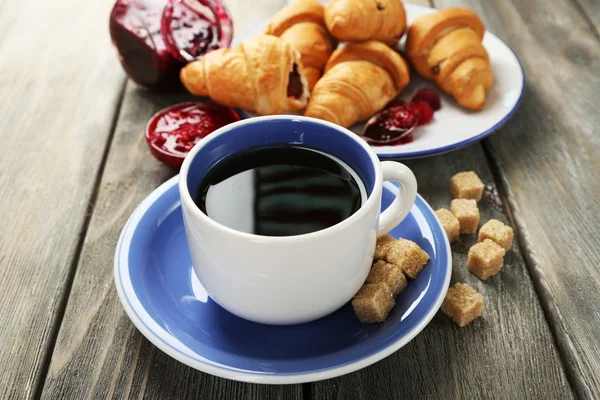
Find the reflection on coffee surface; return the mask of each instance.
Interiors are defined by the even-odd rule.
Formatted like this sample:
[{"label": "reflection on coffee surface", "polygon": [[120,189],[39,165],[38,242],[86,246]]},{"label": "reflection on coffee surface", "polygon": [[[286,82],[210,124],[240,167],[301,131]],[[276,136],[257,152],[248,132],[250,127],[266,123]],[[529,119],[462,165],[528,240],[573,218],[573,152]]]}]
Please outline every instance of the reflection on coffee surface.
[{"label": "reflection on coffee surface", "polygon": [[307,148],[290,146],[272,146],[253,149],[226,157],[211,168],[201,182],[197,191],[196,203],[200,210],[212,219],[230,228],[247,233],[269,236],[290,236],[310,233],[330,227],[346,219],[360,208],[366,197],[364,185],[356,173],[347,165],[333,157]]}]

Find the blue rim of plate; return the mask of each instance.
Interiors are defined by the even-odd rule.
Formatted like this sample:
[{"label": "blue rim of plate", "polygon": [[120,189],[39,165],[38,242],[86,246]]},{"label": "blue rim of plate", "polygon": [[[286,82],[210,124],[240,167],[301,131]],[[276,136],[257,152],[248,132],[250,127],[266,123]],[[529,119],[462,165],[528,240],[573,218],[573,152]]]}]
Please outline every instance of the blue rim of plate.
[{"label": "blue rim of plate", "polygon": [[[395,154],[383,154],[377,153],[377,147],[371,146],[380,159],[408,159],[438,155],[459,149],[482,140],[498,130],[507,123],[509,119],[513,116],[518,109],[523,99],[526,83],[524,70],[521,62],[512,48],[502,41],[513,54],[517,61],[521,70],[522,80],[519,96],[514,106],[500,121],[490,128],[473,137],[467,139],[463,141],[434,149],[427,150],[415,151],[409,153]],[[413,4],[413,6],[428,8],[428,7]]]},{"label": "blue rim of plate", "polygon": [[[370,146],[380,159],[388,160],[389,159],[411,159],[438,155],[460,149],[474,143],[482,140],[498,130],[505,125],[518,109],[522,101],[524,95],[526,84],[525,72],[522,64],[519,58],[511,47],[503,40],[494,34],[510,51],[514,56],[518,63],[520,68],[522,77],[521,88],[518,98],[513,107],[501,120],[491,127],[475,136],[462,141],[433,149],[423,150],[401,153],[379,153],[376,146]],[[239,37],[244,38],[248,36],[248,32],[256,31],[256,27],[264,24],[264,21],[245,30]],[[438,10],[437,8],[425,6],[417,4],[405,4],[411,7],[433,10]],[[235,37],[232,42],[231,47],[239,41]],[[244,118],[251,118],[248,114],[243,112]]]},{"label": "blue rim of plate", "polygon": [[[398,337],[395,341],[381,345],[362,346],[368,347],[368,351],[360,356],[341,364],[300,373],[283,373],[263,374],[221,364],[194,353],[197,357],[192,357],[184,353],[178,346],[191,350],[167,332],[149,315],[143,319],[137,311],[146,311],[137,296],[126,273],[129,269],[128,259],[129,249],[137,227],[146,213],[156,202],[170,190],[177,189],[178,176],[175,176],[161,185],[143,200],[130,217],[122,231],[116,247],[114,262],[114,274],[115,284],[120,301],[127,314],[136,327],[148,340],[165,353],[186,365],[209,374],[225,378],[244,382],[266,384],[291,384],[309,382],[336,377],[364,368],[388,356],[401,348],[421,332],[437,312],[444,298],[450,282],[452,267],[451,249],[444,230],[431,207],[418,194],[415,205],[427,212],[422,214],[431,230],[439,251],[440,265],[446,265],[443,278],[433,279],[440,281],[442,290],[437,294],[427,310],[407,333]],[[383,185],[389,190],[397,190],[397,186],[387,182]],[[126,280],[131,288],[125,289]],[[173,209],[180,207],[178,202]],[[173,344],[169,340],[177,342]]]}]

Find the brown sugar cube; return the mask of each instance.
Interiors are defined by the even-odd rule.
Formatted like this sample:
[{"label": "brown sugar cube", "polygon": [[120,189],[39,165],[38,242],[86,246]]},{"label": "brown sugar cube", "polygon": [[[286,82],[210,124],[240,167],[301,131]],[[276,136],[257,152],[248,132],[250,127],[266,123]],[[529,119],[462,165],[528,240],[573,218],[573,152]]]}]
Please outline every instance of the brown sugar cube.
[{"label": "brown sugar cube", "polygon": [[483,183],[475,172],[471,171],[456,173],[451,179],[451,193],[454,198],[473,199],[477,201],[481,200],[484,187]]},{"label": "brown sugar cube", "polygon": [[441,307],[441,311],[448,316],[461,327],[463,327],[481,315],[484,304],[484,298],[472,288],[468,285],[463,283],[458,283],[449,288]]},{"label": "brown sugar cube", "polygon": [[385,321],[390,312],[395,305],[395,300],[388,286],[384,283],[367,283],[357,292],[352,301],[352,306],[357,317],[363,323],[373,323]]},{"label": "brown sugar cube", "polygon": [[407,285],[407,280],[404,274],[398,266],[387,263],[384,261],[380,260],[373,265],[369,274],[366,280],[367,283],[385,283],[390,289],[394,297],[395,297],[404,290]]},{"label": "brown sugar cube", "polygon": [[449,242],[452,243],[458,240],[460,231],[460,224],[458,219],[449,210],[445,209],[436,210],[435,213],[439,220],[443,228],[447,235]]},{"label": "brown sugar cube", "polygon": [[506,250],[509,250],[511,247],[514,234],[513,229],[500,221],[495,219],[491,219],[481,227],[479,231],[478,242],[482,242],[486,239],[490,239],[502,247]]},{"label": "brown sugar cube", "polygon": [[386,234],[382,236],[377,239],[375,252],[374,259],[377,260],[385,260],[387,254],[392,245],[395,243],[396,239],[391,236]]},{"label": "brown sugar cube", "polygon": [[459,222],[460,226],[460,233],[476,233],[479,224],[480,216],[476,201],[472,199],[456,199],[451,202],[451,212],[455,215]]},{"label": "brown sugar cube", "polygon": [[500,270],[504,262],[505,249],[489,239],[486,239],[482,242],[478,243],[471,247],[468,253],[467,268],[480,279],[485,280],[494,275]]},{"label": "brown sugar cube", "polygon": [[409,240],[403,239],[398,239],[388,252],[386,258],[387,262],[397,266],[401,269],[404,274],[413,279],[418,275],[429,259],[429,255],[424,251],[415,243]]}]

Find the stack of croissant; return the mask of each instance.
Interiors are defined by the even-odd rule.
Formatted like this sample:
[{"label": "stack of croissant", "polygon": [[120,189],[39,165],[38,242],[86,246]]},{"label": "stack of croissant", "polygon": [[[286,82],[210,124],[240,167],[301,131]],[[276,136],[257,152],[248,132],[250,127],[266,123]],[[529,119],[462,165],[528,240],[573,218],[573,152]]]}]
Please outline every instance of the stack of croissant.
[{"label": "stack of croissant", "polygon": [[[379,111],[408,85],[410,74],[408,64],[395,49],[406,29],[406,13],[400,0],[330,0],[326,8],[316,0],[297,0],[279,11],[267,25],[264,34],[248,38],[233,49],[219,49],[206,54],[201,60],[190,63],[181,72],[181,82],[194,95],[207,96],[224,105],[237,107],[263,115],[305,111],[305,115],[330,121],[346,127],[367,119]],[[486,28],[474,12],[460,8],[449,8],[415,19],[408,29],[405,51],[415,70],[424,77],[434,81],[464,107],[475,110],[484,107],[486,93],[494,82],[488,55],[481,42]]]}]

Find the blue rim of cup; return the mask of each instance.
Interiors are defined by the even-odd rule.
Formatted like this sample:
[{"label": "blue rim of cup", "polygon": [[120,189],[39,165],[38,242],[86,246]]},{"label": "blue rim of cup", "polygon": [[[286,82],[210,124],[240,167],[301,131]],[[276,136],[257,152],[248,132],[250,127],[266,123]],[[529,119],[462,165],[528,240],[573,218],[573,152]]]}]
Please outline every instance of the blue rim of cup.
[{"label": "blue rim of cup", "polygon": [[[334,235],[360,217],[376,200],[372,193],[380,191],[382,187],[382,173],[377,155],[368,144],[360,139],[352,132],[338,125],[331,122],[309,117],[290,115],[269,115],[240,120],[224,126],[213,132],[207,137],[196,144],[186,157],[180,170],[180,175],[187,173],[187,177],[179,182],[180,193],[182,202],[189,206],[186,210],[194,214],[205,223],[213,227],[237,236],[245,237],[249,239],[257,238],[254,234],[240,232],[223,225],[209,218],[196,207],[192,206],[193,202],[192,195],[188,186],[191,167],[196,161],[198,154],[207,147],[214,146],[215,142],[223,141],[223,137],[230,136],[238,131],[237,136],[245,128],[262,125],[266,127],[278,124],[292,124],[308,128],[317,125],[319,129],[336,131],[338,135],[344,137],[345,143],[351,143],[370,160],[369,166],[373,169],[370,177],[365,174],[363,169],[356,167],[350,158],[346,158],[336,153],[331,152],[337,157],[349,164],[363,180],[367,193],[366,201],[355,213],[346,219],[330,227],[312,233],[294,236],[294,240],[311,240],[318,236],[323,237]],[[269,240],[273,242],[288,242],[291,237],[275,237],[270,236]],[[327,151],[322,147],[324,142],[314,148],[320,151]],[[271,144],[282,144],[286,141],[281,142],[274,140]],[[298,134],[295,130],[292,136]],[[310,145],[300,140],[304,145]],[[304,135],[300,133],[300,138]]]}]

